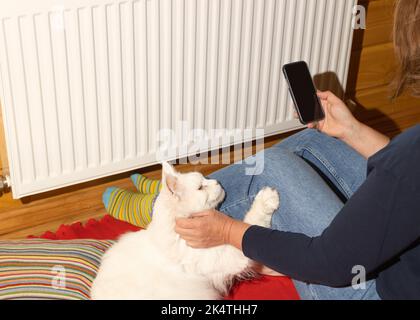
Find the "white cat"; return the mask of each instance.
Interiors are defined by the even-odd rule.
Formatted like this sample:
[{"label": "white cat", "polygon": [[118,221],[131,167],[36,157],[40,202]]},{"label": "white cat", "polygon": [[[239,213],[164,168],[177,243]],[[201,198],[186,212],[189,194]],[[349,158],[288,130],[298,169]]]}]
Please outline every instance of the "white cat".
[{"label": "white cat", "polygon": [[[249,274],[251,261],[239,250],[231,246],[225,245],[207,249],[195,249],[188,246],[174,231],[176,218],[189,216],[193,213],[215,208],[224,198],[225,193],[216,180],[205,179],[200,173],[194,172],[184,174],[177,172],[169,163],[163,163],[162,189],[155,203],[152,221],[146,230],[130,233],[123,236],[105,253],[96,278],[93,283],[91,294],[92,299],[219,299],[228,293],[234,279]],[[265,188],[258,193],[244,220],[246,223],[269,227],[273,212],[279,207],[279,197],[276,190]]]}]

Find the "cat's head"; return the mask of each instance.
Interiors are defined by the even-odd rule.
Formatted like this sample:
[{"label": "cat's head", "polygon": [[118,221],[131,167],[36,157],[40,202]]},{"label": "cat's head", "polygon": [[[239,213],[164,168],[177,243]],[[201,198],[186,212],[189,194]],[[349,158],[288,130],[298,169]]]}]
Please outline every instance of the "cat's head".
[{"label": "cat's head", "polygon": [[206,179],[201,173],[197,172],[181,173],[176,171],[174,167],[166,162],[162,162],[162,185],[161,196],[165,197],[166,202],[170,204],[178,213],[184,216],[188,216],[194,213],[210,209],[214,209],[224,199],[225,193],[223,189],[216,180]]}]

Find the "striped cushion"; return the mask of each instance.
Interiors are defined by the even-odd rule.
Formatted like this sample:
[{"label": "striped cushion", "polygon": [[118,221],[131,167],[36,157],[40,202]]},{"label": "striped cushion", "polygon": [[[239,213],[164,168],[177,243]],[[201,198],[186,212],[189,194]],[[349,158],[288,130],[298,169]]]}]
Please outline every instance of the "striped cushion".
[{"label": "striped cushion", "polygon": [[27,240],[18,240],[0,241],[0,299],[66,299],[70,300],[89,299],[91,286],[99,267],[102,255],[115,242],[106,240],[57,240],[29,239]]}]

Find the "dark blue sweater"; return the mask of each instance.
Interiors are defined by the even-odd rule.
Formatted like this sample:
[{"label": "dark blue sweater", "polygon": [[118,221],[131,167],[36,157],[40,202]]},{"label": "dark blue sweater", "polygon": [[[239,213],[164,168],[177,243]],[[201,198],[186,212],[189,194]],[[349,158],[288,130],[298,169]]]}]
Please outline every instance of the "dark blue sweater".
[{"label": "dark blue sweater", "polygon": [[327,229],[318,237],[309,237],[305,235],[268,229],[256,226],[249,228],[244,236],[242,245],[245,255],[297,280],[336,287],[350,286],[353,276],[352,268],[357,265],[364,265],[369,278],[376,278],[377,291],[382,299],[420,299],[420,125],[417,125],[392,140],[390,144],[369,159],[367,171],[367,180],[348,201]]}]

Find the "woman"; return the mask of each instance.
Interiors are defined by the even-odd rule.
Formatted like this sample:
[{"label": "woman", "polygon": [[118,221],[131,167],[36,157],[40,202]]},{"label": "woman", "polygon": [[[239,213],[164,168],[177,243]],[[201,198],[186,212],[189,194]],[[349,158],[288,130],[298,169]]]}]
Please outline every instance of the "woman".
[{"label": "woman", "polygon": [[[261,175],[245,176],[245,167],[238,163],[213,174],[211,178],[219,180],[228,194],[219,211],[197,213],[194,219],[178,219],[176,230],[192,247],[203,248],[228,243],[242,250],[245,255],[282,274],[291,276],[302,299],[379,299],[420,298],[420,124],[410,129],[390,142],[388,138],[356,120],[343,102],[330,92],[318,92],[326,115],[325,121],[310,125],[308,129],[293,136],[264,152],[264,170]],[[395,18],[394,37],[395,48],[400,65],[396,83],[397,96],[404,88],[410,87],[416,96],[420,96],[420,0],[397,1]],[[271,186],[279,191],[281,200],[280,208],[273,217],[271,230],[248,225],[240,221],[252,202],[257,192],[264,186]],[[365,283],[359,283],[363,278],[365,272],[367,278]]]}]

